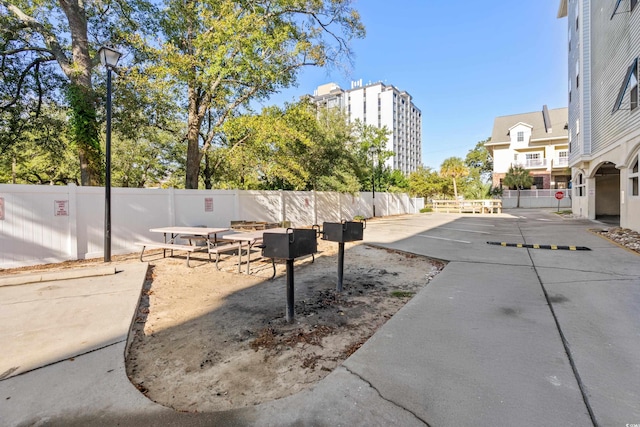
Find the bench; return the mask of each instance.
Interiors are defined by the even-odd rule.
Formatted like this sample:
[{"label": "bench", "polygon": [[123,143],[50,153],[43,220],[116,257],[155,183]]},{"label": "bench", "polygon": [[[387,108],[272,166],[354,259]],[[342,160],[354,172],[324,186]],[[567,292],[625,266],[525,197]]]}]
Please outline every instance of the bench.
[{"label": "bench", "polygon": [[143,256],[144,252],[147,247],[152,248],[163,248],[163,257],[167,256],[166,255],[166,250],[168,249],[172,251],[175,250],[181,250],[187,252],[186,264],[189,268],[190,253],[198,250],[202,250],[202,247],[195,246],[191,245],[183,245],[170,243],[154,242],[136,242],[135,244],[138,246],[142,246],[142,251],[140,255],[140,260],[143,261]]},{"label": "bench", "polygon": [[217,269],[220,270],[219,266],[218,266],[221,253],[230,252],[236,250],[240,251],[240,244],[231,243],[227,244],[219,244],[216,246],[209,247],[208,251],[210,256],[215,253],[216,257],[215,264]]}]

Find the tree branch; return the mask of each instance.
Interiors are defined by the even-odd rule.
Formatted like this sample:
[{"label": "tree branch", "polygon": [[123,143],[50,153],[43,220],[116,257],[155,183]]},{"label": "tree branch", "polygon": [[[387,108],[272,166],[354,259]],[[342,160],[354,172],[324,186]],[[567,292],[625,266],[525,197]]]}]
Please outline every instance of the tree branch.
[{"label": "tree branch", "polygon": [[[35,60],[30,64],[26,68],[21,74],[20,78],[19,78],[15,95],[11,101],[4,105],[0,105],[0,109],[6,109],[14,105],[18,101],[22,87],[23,83],[31,68],[36,67],[36,73],[40,63],[47,62],[55,60],[55,57],[46,57],[44,58],[39,58]],[[36,76],[36,80],[39,85],[39,81]]]},{"label": "tree branch", "polygon": [[8,56],[17,54],[23,52],[31,51],[38,52],[51,53],[49,49],[44,48],[35,46],[24,46],[24,47],[11,50],[5,51],[0,52],[0,55],[4,56]]},{"label": "tree branch", "polygon": [[18,7],[7,0],[0,0],[0,3],[20,21],[25,27],[30,28],[38,32],[44,39],[47,49],[45,50],[52,54],[61,67],[63,71],[68,77],[73,76],[71,63],[64,52],[56,36],[47,29],[44,25],[25,13]]}]

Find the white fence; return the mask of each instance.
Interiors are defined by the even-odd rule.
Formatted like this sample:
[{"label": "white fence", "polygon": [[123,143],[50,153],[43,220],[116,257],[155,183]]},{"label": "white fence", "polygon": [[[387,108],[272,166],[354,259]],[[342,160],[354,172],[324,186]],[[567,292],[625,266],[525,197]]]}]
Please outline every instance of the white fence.
[{"label": "white fence", "polygon": [[502,200],[496,199],[486,199],[482,200],[433,200],[432,204],[434,212],[459,213],[477,213],[481,214],[502,213]]},{"label": "white fence", "polygon": [[[571,189],[542,189],[538,190],[520,190],[520,208],[557,208],[558,206],[563,209],[571,209]],[[504,190],[502,197],[502,207],[507,209],[512,208],[516,208],[518,194],[517,190]],[[563,192],[563,197],[559,202],[554,195],[558,192]]]},{"label": "white fence", "polygon": [[[159,239],[148,229],[163,226],[192,226],[229,227],[231,220],[276,222],[289,221],[293,227],[321,224],[326,221],[335,222],[360,216],[368,218],[373,215],[373,194],[365,192],[355,195],[327,192],[245,191],[237,190],[197,190],[112,188],[111,201],[111,237],[113,254],[131,253],[140,250],[133,243],[139,240]],[[55,186],[39,186],[0,184],[0,269],[68,260],[102,257],[104,253],[104,187]],[[423,199],[413,199],[405,194],[375,193],[375,211],[377,216],[417,213],[424,205]]]}]

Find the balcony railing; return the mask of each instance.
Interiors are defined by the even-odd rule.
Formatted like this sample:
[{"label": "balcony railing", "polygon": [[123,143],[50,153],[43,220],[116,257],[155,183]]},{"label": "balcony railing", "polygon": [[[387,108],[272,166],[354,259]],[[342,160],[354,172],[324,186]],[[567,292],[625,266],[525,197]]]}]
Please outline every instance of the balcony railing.
[{"label": "balcony railing", "polygon": [[524,162],[521,161],[517,163],[519,165],[525,168],[525,169],[529,169],[546,168],[547,164],[547,160],[546,158],[543,158],[539,159],[528,159],[524,160]]},{"label": "balcony railing", "polygon": [[[546,168],[549,163],[547,158],[542,158],[538,159],[527,159],[523,161],[518,161],[514,163],[527,169],[533,169]],[[554,158],[552,164],[552,168],[565,168],[569,166],[568,159],[569,158],[564,157],[560,158]]]},{"label": "balcony railing", "polygon": [[569,163],[567,157],[562,157],[560,158],[555,158],[553,163],[553,167],[567,167]]}]

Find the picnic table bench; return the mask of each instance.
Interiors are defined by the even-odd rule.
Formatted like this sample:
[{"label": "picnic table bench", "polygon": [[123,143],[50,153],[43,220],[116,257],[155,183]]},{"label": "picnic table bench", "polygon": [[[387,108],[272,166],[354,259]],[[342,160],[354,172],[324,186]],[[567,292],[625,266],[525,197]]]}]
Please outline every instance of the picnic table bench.
[{"label": "picnic table bench", "polygon": [[241,243],[236,244],[232,243],[224,244],[220,244],[208,248],[209,255],[211,258],[211,254],[215,254],[216,256],[215,264],[217,269],[220,270],[219,266],[220,254],[223,253],[230,252],[236,250],[240,253],[241,249]]},{"label": "picnic table bench", "polygon": [[[196,251],[208,251],[208,249],[215,248],[217,244],[216,234],[229,230],[225,228],[194,227],[174,226],[149,229],[153,232],[163,233],[165,242],[149,241],[136,242],[135,244],[142,247],[142,251],[139,258],[142,262],[144,252],[147,247],[152,248],[163,248],[163,257],[166,257],[166,250],[171,250],[171,257],[174,250],[185,251],[187,255],[186,263],[189,268],[190,254]],[[205,240],[208,246],[198,246],[193,244],[193,240]],[[189,244],[187,245],[176,243],[179,238],[188,240]],[[211,253],[208,253],[209,261],[211,261]],[[213,234],[213,239],[210,238]]]},{"label": "picnic table bench", "polygon": [[[135,245],[142,246],[142,250],[140,256],[140,260],[143,261],[143,256],[144,252],[147,247],[152,248],[163,248],[163,256],[166,256],[166,250],[168,249],[172,251],[171,255],[173,256],[173,250],[181,250],[187,252],[186,264],[189,268],[190,253],[194,252],[198,250],[202,250],[202,248],[194,245],[185,245],[172,243],[154,242],[136,242]],[[210,260],[211,258],[210,254],[209,256]]]}]

